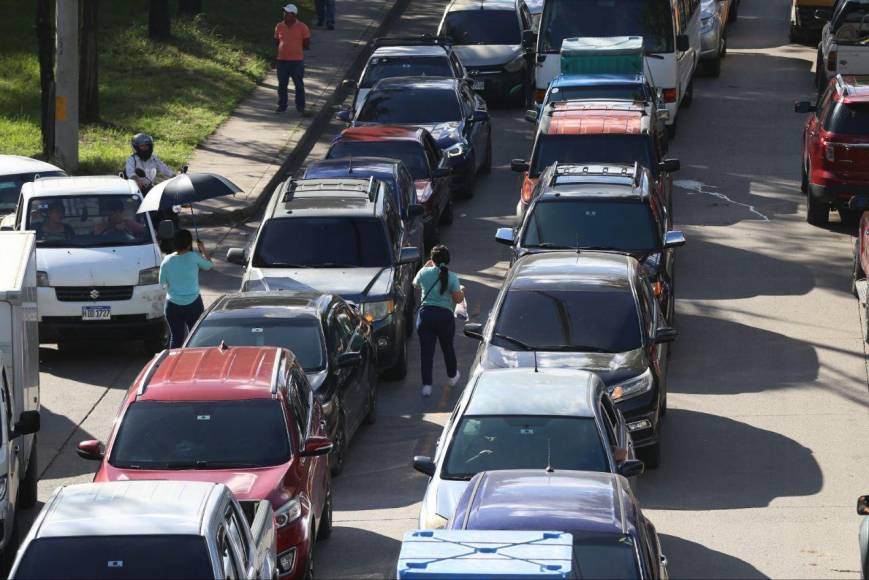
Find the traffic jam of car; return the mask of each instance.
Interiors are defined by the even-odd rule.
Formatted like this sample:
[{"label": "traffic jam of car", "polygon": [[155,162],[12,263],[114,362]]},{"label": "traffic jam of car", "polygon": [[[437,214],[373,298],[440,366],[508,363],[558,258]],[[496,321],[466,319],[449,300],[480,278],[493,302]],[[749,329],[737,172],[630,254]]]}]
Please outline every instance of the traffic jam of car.
[{"label": "traffic jam of car", "polygon": [[[21,543],[9,577],[154,577],[227,578],[313,578],[317,544],[333,533],[333,478],[340,477],[358,432],[377,421],[379,382],[404,380],[421,297],[413,282],[458,210],[453,202],[473,197],[476,178],[493,168],[493,130],[488,105],[520,108],[536,135],[525,157],[509,160],[517,185],[508,195],[516,222],[492,228],[492,243],[509,247],[509,266],[490,312],[463,325],[463,336],[480,343],[454,408],[431,454],[407,457],[407,463],[428,478],[415,529],[407,532],[393,573],[396,578],[669,578],[668,561],[653,523],[645,517],[635,493],[644,473],[680,450],[663,446],[671,344],[678,340],[676,260],[687,238],[674,224],[673,178],[681,162],[667,154],[683,109],[692,106],[695,75],[719,76],[727,51],[727,32],[736,21],[741,0],[451,0],[431,36],[377,38],[359,77],[343,81],[354,96],[325,155],[276,188],[249,243],[225,254],[241,278],[240,288],[207,305],[179,348],[167,348],[161,261],[178,225],[159,212],[142,210],[145,197],[134,181],[115,176],[71,177],[47,163],[9,156],[0,157],[0,208],[6,213],[0,234],[0,362],[0,451],[0,547],[11,546],[15,511],[36,504],[40,341],[64,347],[85,336],[142,341],[152,358],[131,383],[106,440],[81,440],[77,454],[96,468],[93,483],[62,486],[55,491]],[[819,34],[816,102],[796,102],[795,111],[806,115],[801,173],[809,224],[826,225],[832,211],[859,228],[853,259],[853,290],[869,312],[869,0],[792,0],[790,39],[805,42]],[[860,497],[862,566],[867,575],[869,500]]]}]

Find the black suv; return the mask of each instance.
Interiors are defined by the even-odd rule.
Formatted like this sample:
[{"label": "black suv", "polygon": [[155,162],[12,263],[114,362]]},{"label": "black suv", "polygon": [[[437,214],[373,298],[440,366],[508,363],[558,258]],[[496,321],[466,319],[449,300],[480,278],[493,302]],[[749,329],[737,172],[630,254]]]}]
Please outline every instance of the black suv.
[{"label": "black suv", "polygon": [[465,335],[482,341],[473,368],[536,367],[568,367],[595,372],[604,380],[613,399],[624,415],[639,455],[648,467],[655,467],[659,460],[659,425],[666,408],[666,382],[668,363],[668,343],[675,339],[677,332],[668,326],[648,280],[635,259],[627,255],[588,251],[556,251],[522,256],[511,267],[486,324],[465,324]]},{"label": "black suv", "polygon": [[419,248],[410,244],[398,208],[383,182],[373,179],[347,179],[289,180],[276,189],[253,243],[249,249],[232,248],[226,256],[229,262],[247,266],[242,283],[242,291],[279,289],[339,295],[359,307],[362,317],[372,325],[377,348],[378,366],[389,379],[403,379],[407,370],[407,339],[412,329],[415,297],[412,285],[415,268],[421,258]]},{"label": "black suv", "polygon": [[684,245],[685,238],[681,231],[670,231],[671,223],[668,210],[653,187],[654,179],[649,170],[639,165],[554,165],[548,171],[547,185],[533,199],[519,228],[498,228],[495,240],[513,248],[513,260],[525,254],[564,249],[612,251],[629,254],[638,260],[647,276],[653,281],[653,289],[668,320],[672,319],[674,304],[674,248]]},{"label": "black suv", "polygon": [[376,346],[370,326],[355,309],[338,296],[281,291],[237,293],[223,295],[215,301],[188,335],[184,347],[239,346],[269,346],[287,348],[294,353],[322,407],[327,423],[327,433],[333,444],[330,460],[331,473],[336,476],[342,471],[349,440],[362,423],[373,424],[376,419]]}]

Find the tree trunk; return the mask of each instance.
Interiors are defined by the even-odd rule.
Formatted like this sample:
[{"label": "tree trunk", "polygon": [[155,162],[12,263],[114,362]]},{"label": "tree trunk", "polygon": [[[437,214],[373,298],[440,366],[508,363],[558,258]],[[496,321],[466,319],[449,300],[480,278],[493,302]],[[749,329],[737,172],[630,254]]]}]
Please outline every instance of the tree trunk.
[{"label": "tree trunk", "polygon": [[80,121],[85,123],[98,121],[100,116],[99,104],[98,65],[98,52],[97,45],[99,0],[80,0],[80,36],[79,109]]},{"label": "tree trunk", "polygon": [[187,16],[194,16],[200,14],[203,8],[202,4],[203,4],[202,0],[179,0],[178,10],[180,14]]},{"label": "tree trunk", "polygon": [[54,4],[51,0],[37,0],[36,25],[40,71],[41,103],[41,127],[43,156],[47,159],[54,155],[55,143],[55,84],[54,69],[55,41]]},{"label": "tree trunk", "polygon": [[171,34],[171,24],[169,0],[149,0],[149,37],[153,39],[163,40],[169,38]]}]

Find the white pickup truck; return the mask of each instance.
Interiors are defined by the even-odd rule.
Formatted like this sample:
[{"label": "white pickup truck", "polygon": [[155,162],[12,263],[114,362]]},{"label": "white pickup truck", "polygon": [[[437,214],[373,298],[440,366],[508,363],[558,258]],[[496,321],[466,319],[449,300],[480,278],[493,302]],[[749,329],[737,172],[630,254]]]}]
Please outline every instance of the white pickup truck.
[{"label": "white pickup truck", "polygon": [[818,49],[816,63],[816,80],[819,91],[823,91],[831,78],[838,74],[849,75],[858,75],[869,74],[869,0],[841,0],[836,4],[831,20],[824,25]]}]

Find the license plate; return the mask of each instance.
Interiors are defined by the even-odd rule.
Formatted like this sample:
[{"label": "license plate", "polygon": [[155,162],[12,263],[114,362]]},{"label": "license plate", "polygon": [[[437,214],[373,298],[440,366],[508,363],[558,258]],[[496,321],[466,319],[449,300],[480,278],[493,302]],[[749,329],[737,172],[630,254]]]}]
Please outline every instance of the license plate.
[{"label": "license plate", "polygon": [[82,309],[82,320],[111,320],[111,306],[84,306]]},{"label": "license plate", "polygon": [[483,81],[474,81],[472,85],[473,90],[481,91],[485,89],[485,82]]}]

